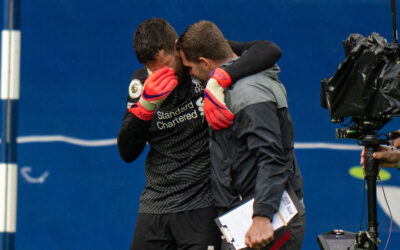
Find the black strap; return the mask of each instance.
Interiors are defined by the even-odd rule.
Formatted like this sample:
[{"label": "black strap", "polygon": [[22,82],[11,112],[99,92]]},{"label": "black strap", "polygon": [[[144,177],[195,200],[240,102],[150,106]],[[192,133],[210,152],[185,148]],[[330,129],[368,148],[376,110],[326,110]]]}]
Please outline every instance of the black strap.
[{"label": "black strap", "polygon": [[396,13],[395,0],[391,0],[392,17],[393,25],[393,33],[394,43],[396,43],[397,45],[398,41],[397,25],[396,23]]}]

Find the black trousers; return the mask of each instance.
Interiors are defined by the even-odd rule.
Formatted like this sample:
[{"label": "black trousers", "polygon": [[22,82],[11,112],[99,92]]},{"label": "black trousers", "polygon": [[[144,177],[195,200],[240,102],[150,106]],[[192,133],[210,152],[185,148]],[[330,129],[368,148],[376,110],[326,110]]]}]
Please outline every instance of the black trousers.
[{"label": "black trousers", "polygon": [[138,214],[133,240],[130,249],[133,250],[194,250],[220,250],[221,236],[214,220],[217,216],[217,212],[213,207],[176,213],[162,214]]}]

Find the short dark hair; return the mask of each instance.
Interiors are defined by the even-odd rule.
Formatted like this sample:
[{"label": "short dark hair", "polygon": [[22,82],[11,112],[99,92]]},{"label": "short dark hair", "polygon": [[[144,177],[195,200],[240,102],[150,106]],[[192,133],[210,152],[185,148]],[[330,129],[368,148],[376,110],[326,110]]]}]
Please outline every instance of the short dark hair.
[{"label": "short dark hair", "polygon": [[177,47],[178,50],[182,50],[185,54],[187,60],[194,62],[199,62],[199,58],[203,57],[217,61],[221,61],[226,59],[232,56],[233,52],[229,44],[224,37],[222,33],[215,24],[209,21],[204,21],[204,20],[190,25],[182,34],[178,40]]},{"label": "short dark hair", "polygon": [[137,27],[133,40],[133,44],[135,53],[137,58],[140,63],[145,64],[151,62],[155,60],[160,50],[164,50],[167,53],[173,53],[175,48],[175,41],[178,37],[178,36],[174,28],[165,20],[161,18],[151,18],[153,19],[148,19],[143,22]]}]

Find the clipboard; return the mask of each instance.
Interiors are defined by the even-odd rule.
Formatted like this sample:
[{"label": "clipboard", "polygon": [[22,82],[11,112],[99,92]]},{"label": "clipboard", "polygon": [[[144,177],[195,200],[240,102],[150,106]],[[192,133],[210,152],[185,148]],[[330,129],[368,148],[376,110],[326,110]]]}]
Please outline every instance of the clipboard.
[{"label": "clipboard", "polygon": [[[236,208],[231,210],[215,219],[215,221],[222,234],[224,239],[228,242],[231,250],[236,250],[246,248],[245,241],[245,236],[252,223],[254,198]],[[298,213],[299,202],[296,196],[291,195],[284,189],[278,211],[274,215],[272,221],[272,226],[274,231],[288,224],[293,217]],[[292,195],[291,189],[289,191]]]}]

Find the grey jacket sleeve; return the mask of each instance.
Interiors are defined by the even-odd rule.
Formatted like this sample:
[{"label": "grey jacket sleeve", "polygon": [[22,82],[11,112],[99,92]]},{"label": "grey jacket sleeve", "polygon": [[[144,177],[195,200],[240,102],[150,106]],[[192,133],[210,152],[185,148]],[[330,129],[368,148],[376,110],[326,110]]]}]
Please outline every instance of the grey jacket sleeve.
[{"label": "grey jacket sleeve", "polygon": [[278,110],[275,102],[262,102],[247,106],[236,114],[235,123],[246,124],[243,126],[237,126],[236,135],[243,141],[247,142],[247,146],[250,151],[257,159],[257,172],[255,190],[255,199],[253,216],[263,216],[272,219],[274,213],[278,210],[281,197],[288,181],[288,168],[286,158],[283,147],[281,137],[280,121],[278,115]]}]

